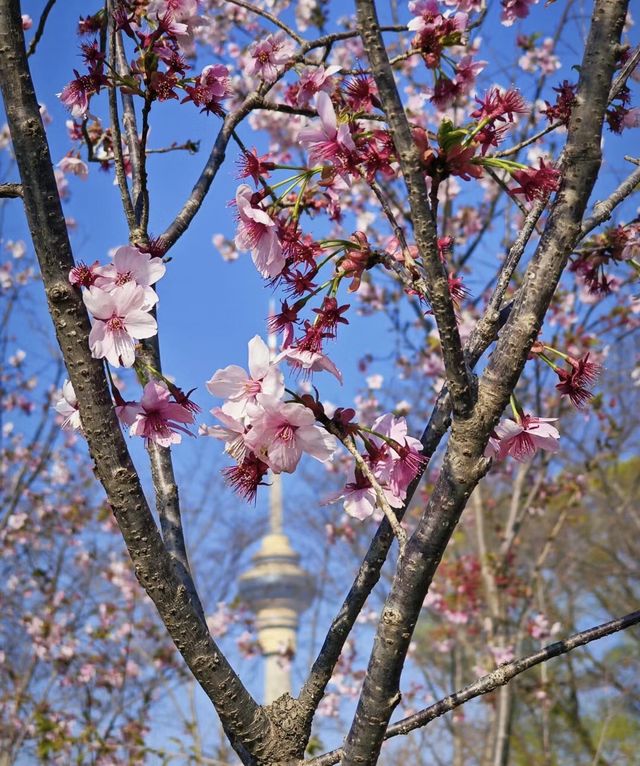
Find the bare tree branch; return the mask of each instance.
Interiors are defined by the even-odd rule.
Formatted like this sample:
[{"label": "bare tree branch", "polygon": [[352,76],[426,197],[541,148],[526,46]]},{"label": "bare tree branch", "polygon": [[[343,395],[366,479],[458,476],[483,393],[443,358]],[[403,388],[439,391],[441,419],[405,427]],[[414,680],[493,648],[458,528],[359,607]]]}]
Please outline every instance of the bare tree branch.
[{"label": "bare tree branch", "polygon": [[[487,441],[519,378],[561,275],[580,233],[581,221],[601,164],[600,136],[627,6],[626,0],[597,0],[582,63],[576,103],[570,121],[562,168],[564,176],[541,240],[525,275],[522,287],[479,386],[477,403],[470,417],[455,420],[439,477],[423,515],[399,562],[389,595],[382,611],[363,687],[353,723],[346,739],[342,761],[344,766],[372,765],[376,763],[389,720],[399,700],[399,682],[407,650],[425,597],[449,540],[471,493],[490,465],[483,455]],[[370,0],[357,0],[358,9],[364,9],[361,25],[371,21]]]},{"label": "bare tree branch", "polygon": [[190,598],[164,546],[150,511],[115,415],[101,361],[92,358],[86,341],[90,330],[89,319],[79,291],[70,285],[67,276],[74,263],[54,175],[47,141],[29,71],[24,44],[19,3],[15,0],[0,0],[0,84],[24,191],[25,208],[46,291],[50,311],[68,372],[79,400],[83,428],[96,469],[133,561],[137,578],[154,602],[170,635],[196,678],[216,707],[226,730],[234,741],[243,743],[250,753],[260,755],[273,746],[271,721],[247,691],[213,640]]},{"label": "bare tree branch", "polygon": [[391,64],[387,53],[373,0],[356,0],[358,26],[379,93],[379,98],[389,123],[389,129],[395,145],[399,162],[407,188],[415,238],[429,289],[429,297],[440,336],[448,385],[452,396],[454,413],[464,417],[468,416],[473,406],[473,394],[459,335],[453,302],[450,294],[447,273],[439,257],[436,229],[419,154],[396,85]]},{"label": "bare tree branch", "polygon": [[[615,190],[606,200],[599,202],[595,204],[591,215],[582,225],[580,236],[581,239],[588,235],[590,232],[602,223],[610,219],[616,207],[632,194],[637,191],[640,184],[640,167],[637,167]],[[625,158],[637,165],[639,161],[632,158]]]},{"label": "bare tree branch", "polygon": [[2,183],[0,186],[0,198],[15,198],[23,196],[23,189],[21,184],[17,183]]},{"label": "bare tree branch", "polygon": [[300,45],[304,44],[305,40],[296,33],[293,29],[283,22],[276,16],[261,8],[243,0],[227,0],[225,1],[231,4],[240,7],[266,19],[283,31],[297,43]]},{"label": "bare tree branch", "polygon": [[[500,666],[497,669],[413,715],[399,721],[388,728],[384,740],[408,733],[457,708],[474,698],[489,693],[506,684],[515,677],[537,665],[572,651],[577,648],[624,630],[640,623],[640,611],[636,611],[622,617],[574,634],[567,638],[544,647],[539,651]],[[340,761],[343,750],[339,749],[307,761],[308,766],[332,766]]]},{"label": "bare tree branch", "polygon": [[27,52],[27,57],[32,56],[36,51],[37,46],[43,35],[48,17],[56,2],[56,0],[48,0],[41,14],[34,36],[30,42]]}]

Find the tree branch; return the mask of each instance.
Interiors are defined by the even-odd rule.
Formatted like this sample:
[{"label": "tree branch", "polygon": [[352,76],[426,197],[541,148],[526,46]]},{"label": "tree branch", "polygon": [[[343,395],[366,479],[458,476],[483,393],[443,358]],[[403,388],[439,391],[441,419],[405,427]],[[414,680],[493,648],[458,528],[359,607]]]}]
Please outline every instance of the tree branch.
[{"label": "tree branch", "polygon": [[[470,417],[455,420],[441,472],[428,504],[401,558],[380,618],[365,680],[353,723],[346,739],[342,761],[343,766],[371,766],[376,763],[389,719],[399,699],[399,682],[407,650],[425,597],[449,540],[471,493],[490,465],[483,455],[487,441],[519,378],[561,275],[579,235],[582,217],[601,164],[600,140],[603,120],[627,7],[627,0],[596,0],[591,26],[582,63],[576,103],[570,121],[563,165],[564,177],[540,243],[524,277],[523,285],[480,383],[477,402]],[[369,8],[369,0],[357,0],[358,8]]]},{"label": "tree branch", "polygon": [[293,29],[283,22],[276,16],[261,8],[243,0],[227,0],[225,1],[231,4],[240,7],[266,19],[283,31],[297,43],[300,45],[304,44],[305,40],[296,33]]},{"label": "tree branch", "polygon": [[429,297],[440,336],[448,385],[452,395],[454,414],[467,418],[473,406],[473,393],[459,335],[453,302],[449,290],[447,273],[439,257],[436,227],[432,215],[425,179],[418,152],[396,85],[392,69],[383,39],[375,7],[374,0],[356,0],[358,26],[378,90],[381,103],[388,120],[389,128],[397,153],[399,162],[407,188],[415,238],[429,289]]},{"label": "tree branch", "polygon": [[57,190],[47,141],[29,71],[24,44],[19,3],[15,0],[0,0],[0,84],[24,191],[25,209],[47,296],[49,308],[68,372],[77,395],[85,434],[96,469],[134,564],[136,576],[155,604],[169,633],[194,675],[216,707],[225,728],[233,739],[240,742],[253,754],[259,756],[272,745],[272,723],[244,687],[210,635],[192,602],[163,544],[148,506],[116,417],[101,362],[91,357],[87,341],[90,325],[80,292],[69,284],[67,276],[74,263],[63,214]]},{"label": "tree branch", "polygon": [[36,51],[37,46],[43,35],[48,17],[56,2],[56,0],[48,0],[41,14],[34,36],[30,42],[27,52],[27,57],[32,56]]},{"label": "tree branch", "polygon": [[[586,236],[594,229],[602,223],[610,219],[615,208],[625,200],[629,196],[638,190],[640,183],[640,167],[637,167],[616,189],[606,200],[599,202],[595,204],[591,215],[582,225],[580,235],[580,240]],[[637,164],[639,162],[630,158],[625,158]]]},{"label": "tree branch", "polygon": [[[622,617],[574,634],[566,639],[549,644],[537,652],[500,666],[497,669],[413,715],[399,721],[388,728],[384,740],[400,735],[404,735],[461,706],[470,700],[488,693],[506,684],[513,678],[530,669],[551,659],[568,653],[579,647],[619,632],[640,623],[640,611],[636,611]],[[332,766],[340,761],[343,750],[339,749],[306,761],[309,766]]]},{"label": "tree branch", "polygon": [[0,198],[15,198],[23,196],[23,189],[21,184],[17,183],[0,183]]}]

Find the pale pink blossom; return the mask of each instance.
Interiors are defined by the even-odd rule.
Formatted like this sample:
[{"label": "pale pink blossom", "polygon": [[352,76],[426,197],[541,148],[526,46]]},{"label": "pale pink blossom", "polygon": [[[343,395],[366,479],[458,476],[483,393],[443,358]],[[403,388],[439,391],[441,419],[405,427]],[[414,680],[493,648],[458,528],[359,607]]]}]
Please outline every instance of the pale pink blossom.
[{"label": "pale pink blossom", "polygon": [[65,156],[57,163],[57,167],[65,174],[74,174],[82,180],[86,180],[88,177],[88,166],[83,160],[77,157],[69,156]]},{"label": "pale pink blossom", "polygon": [[151,380],[145,385],[137,413],[130,428],[130,434],[141,436],[148,442],[154,442],[164,447],[180,443],[182,438],[178,431],[192,435],[182,424],[189,424],[194,422],[193,414],[186,407],[171,400],[171,394],[165,385]]},{"label": "pale pink blossom", "polygon": [[258,405],[253,405],[250,409],[249,416],[252,427],[245,439],[247,446],[276,473],[290,473],[294,471],[303,453],[306,452],[320,462],[327,462],[332,458],[337,448],[337,440],[323,428],[315,424],[315,416],[309,409],[299,403],[283,403],[268,395],[262,394],[257,397]]},{"label": "pale pink blossom", "polygon": [[229,415],[221,408],[215,408],[210,411],[223,425],[206,426],[206,435],[225,441],[225,452],[234,458],[238,463],[242,463],[245,457],[246,451],[245,436],[247,429],[243,422]]},{"label": "pale pink blossom", "polygon": [[485,450],[485,457],[495,457],[502,459],[510,455],[520,462],[525,462],[539,449],[554,453],[558,451],[560,434],[556,428],[549,423],[556,422],[557,418],[540,418],[528,415],[523,415],[518,422],[508,419],[501,421],[495,428]]},{"label": "pale pink blossom", "polygon": [[[326,499],[323,504],[329,504],[342,499],[345,512],[353,518],[362,521],[374,515],[377,508],[377,497],[376,492],[369,481],[360,471],[356,471],[353,480],[347,483],[340,492]],[[381,487],[387,501],[392,508],[401,508],[404,502],[386,487]]]},{"label": "pale pink blossom", "polygon": [[21,17],[22,27],[23,31],[27,31],[30,30],[33,24],[32,18],[27,14],[22,14]]},{"label": "pale pink blossom", "polygon": [[108,292],[128,283],[132,283],[144,288],[145,304],[143,310],[147,310],[154,306],[158,300],[157,294],[151,287],[165,274],[166,268],[161,259],[142,252],[133,246],[124,246],[117,249],[113,257],[113,263],[95,269],[96,278],[95,285],[101,289]]},{"label": "pale pink blossom", "polygon": [[530,622],[528,628],[531,637],[538,640],[543,640],[548,638],[559,632],[561,629],[561,624],[557,621],[551,626],[548,619],[543,613],[538,613]]},{"label": "pale pink blossom", "polygon": [[277,233],[277,227],[275,221],[262,209],[253,205],[251,201],[253,193],[249,185],[243,184],[238,187],[236,194],[236,201],[238,212],[238,227],[235,239],[236,247],[240,250],[249,250],[257,269],[264,278],[271,278],[278,276],[282,271],[286,262]]},{"label": "pale pink blossom", "polygon": [[151,18],[162,17],[168,13],[172,14],[175,19],[179,21],[183,21],[196,16],[198,12],[198,8],[199,4],[198,0],[150,0],[147,7],[147,15]]},{"label": "pale pink blossom", "polygon": [[334,375],[339,382],[342,383],[342,375],[340,371],[329,357],[322,353],[298,349],[290,346],[282,351],[274,361],[278,362],[284,359],[292,366],[307,373],[322,371],[327,371]]},{"label": "pale pink blossom", "polygon": [[271,363],[269,347],[257,334],[248,342],[248,360],[249,374],[239,365],[230,365],[217,371],[207,383],[207,389],[212,395],[226,399],[222,409],[227,415],[239,420],[245,416],[248,405],[256,403],[256,395],[261,394],[266,394],[276,399],[281,399],[284,393],[284,379],[275,362]]},{"label": "pale pink blossom", "polygon": [[497,666],[506,664],[512,661],[515,657],[514,647],[510,645],[505,647],[489,645],[489,649]]},{"label": "pale pink blossom", "polygon": [[74,389],[70,381],[66,380],[62,388],[62,396],[55,405],[55,411],[64,418],[61,427],[66,430],[81,430],[81,422],[77,398],[75,394]]},{"label": "pale pink blossom", "polygon": [[94,286],[83,292],[83,299],[87,308],[95,319],[89,338],[89,342],[94,358],[106,358],[110,364],[116,367],[131,367],[135,360],[134,341],[154,336],[157,332],[156,320],[143,308],[146,303],[145,289],[131,281],[108,292]]},{"label": "pale pink blossom", "polygon": [[486,67],[487,61],[474,61],[471,55],[465,55],[456,65],[456,73],[454,79],[458,92],[468,94],[474,87],[477,75]]},{"label": "pale pink blossom", "polygon": [[302,129],[299,134],[299,141],[309,154],[309,160],[311,164],[321,164],[325,161],[330,161],[338,157],[343,157],[357,151],[347,123],[343,123],[338,126],[336,114],[330,96],[321,90],[316,96],[316,106],[320,119],[320,125],[316,124]]},{"label": "pale pink blossom", "polygon": [[541,43],[539,47],[533,47],[525,52],[519,59],[518,64],[524,71],[533,73],[540,69],[544,75],[550,75],[560,68],[561,64],[558,56],[554,54],[555,42],[552,38],[548,37]]}]

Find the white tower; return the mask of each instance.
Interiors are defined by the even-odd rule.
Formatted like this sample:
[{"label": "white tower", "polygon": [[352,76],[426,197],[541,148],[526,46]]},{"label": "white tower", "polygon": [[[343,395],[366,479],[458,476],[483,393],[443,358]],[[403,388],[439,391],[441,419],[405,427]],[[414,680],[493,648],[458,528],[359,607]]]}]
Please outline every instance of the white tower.
[{"label": "white tower", "polygon": [[241,598],[255,612],[259,643],[265,659],[264,702],[269,703],[286,693],[291,693],[290,659],[295,655],[297,632],[300,614],[306,610],[312,600],[313,588],[311,578],[299,565],[299,555],[292,549],[288,536],[284,533],[282,525],[282,496],[280,476],[273,476],[270,491],[270,516],[268,533],[263,537],[259,550],[252,558],[253,566],[240,576],[238,585]]}]

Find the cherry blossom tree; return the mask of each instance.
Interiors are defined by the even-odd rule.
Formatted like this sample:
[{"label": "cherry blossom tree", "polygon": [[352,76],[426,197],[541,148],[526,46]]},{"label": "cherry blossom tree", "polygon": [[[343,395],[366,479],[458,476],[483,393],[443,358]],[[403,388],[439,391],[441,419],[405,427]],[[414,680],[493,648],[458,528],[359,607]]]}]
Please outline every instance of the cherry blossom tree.
[{"label": "cherry blossom tree", "polygon": [[[572,38],[574,80],[552,81],[561,64],[556,52],[573,4],[534,10],[535,2],[503,0],[496,9],[479,0],[419,0],[389,11],[371,0],[357,0],[345,19],[329,3],[301,2],[294,8],[232,0],[112,0],[79,21],[83,65],[58,95],[69,111],[69,154],[54,166],[29,67],[54,4],[49,1],[26,48],[31,23],[16,0],[0,0],[0,81],[19,181],[1,185],[1,195],[22,200],[67,377],[55,407],[63,426],[85,440],[103,493],[85,513],[106,502],[125,542],[133,571],[189,670],[213,705],[232,748],[246,765],[302,763],[316,714],[328,705],[332,678],[345,673],[356,650],[355,628],[388,560],[389,578],[352,720],[342,732],[342,748],[310,758],[317,766],[375,764],[386,738],[407,734],[471,699],[502,687],[486,747],[495,766],[506,763],[514,696],[509,682],[531,667],[640,622],[637,610],[592,627],[573,623],[574,635],[539,646],[557,632],[543,607],[543,592],[508,595],[499,589],[526,579],[510,558],[526,512],[535,504],[572,504],[599,486],[564,469],[562,483],[554,478],[576,418],[616,419],[615,402],[603,402],[595,391],[610,343],[630,337],[640,324],[632,285],[639,271],[639,220],[628,217],[628,199],[640,182],[639,159],[624,158],[628,170],[612,184],[606,169],[623,155],[625,134],[639,123],[631,91],[640,50],[630,43],[626,0],[594,0],[583,34]],[[195,583],[172,456],[195,434],[220,440],[230,461],[223,476],[250,503],[273,474],[300,472],[305,454],[337,484],[335,493],[320,500],[341,503],[345,518],[330,533],[368,536],[361,565],[296,698],[285,695],[267,707],[255,701],[220,646]],[[162,315],[157,284],[172,277],[171,253],[197,216],[233,145],[239,151],[235,238],[213,232],[218,249],[230,259],[245,251],[280,300],[268,323],[280,344],[273,350],[258,337],[248,340],[248,370],[234,364],[210,372],[214,424],[203,415],[182,377],[163,373],[159,343]],[[481,623],[496,669],[478,666],[475,682],[391,724],[419,617],[426,605],[454,624]],[[218,131],[194,187],[172,221],[161,223],[152,216],[155,180],[149,166],[150,132],[172,100],[201,113]],[[358,401],[330,404],[322,394],[323,380],[344,379],[331,350],[357,311],[387,314],[397,332],[404,401],[374,373]],[[129,235],[109,261],[75,262],[62,205],[70,175],[85,178],[92,162],[113,173]],[[491,61],[483,36],[518,26],[519,69],[534,76],[517,89]],[[464,531],[473,513],[476,551],[453,566],[447,554],[453,534]],[[506,506],[507,491],[512,498],[491,567],[483,521]],[[135,466],[125,436],[143,439],[156,503],[152,510],[143,490],[146,471]],[[67,615],[57,581],[48,584],[47,636]],[[538,14],[559,31],[554,39],[523,32]],[[42,659],[59,662],[64,640],[43,641]],[[43,473],[42,524],[50,522],[46,494],[57,478]],[[550,554],[544,545],[529,575],[538,577]],[[6,525],[19,536],[26,519],[12,513]],[[503,489],[493,507],[486,502],[486,486]],[[132,385],[120,391],[118,374],[136,373]],[[599,440],[597,421],[585,429],[585,440]],[[44,617],[24,629],[43,633]],[[562,525],[557,519],[547,534],[554,541]],[[194,149],[176,142],[166,152]],[[446,597],[451,586],[463,603]],[[439,665],[427,650],[424,662]]]}]

